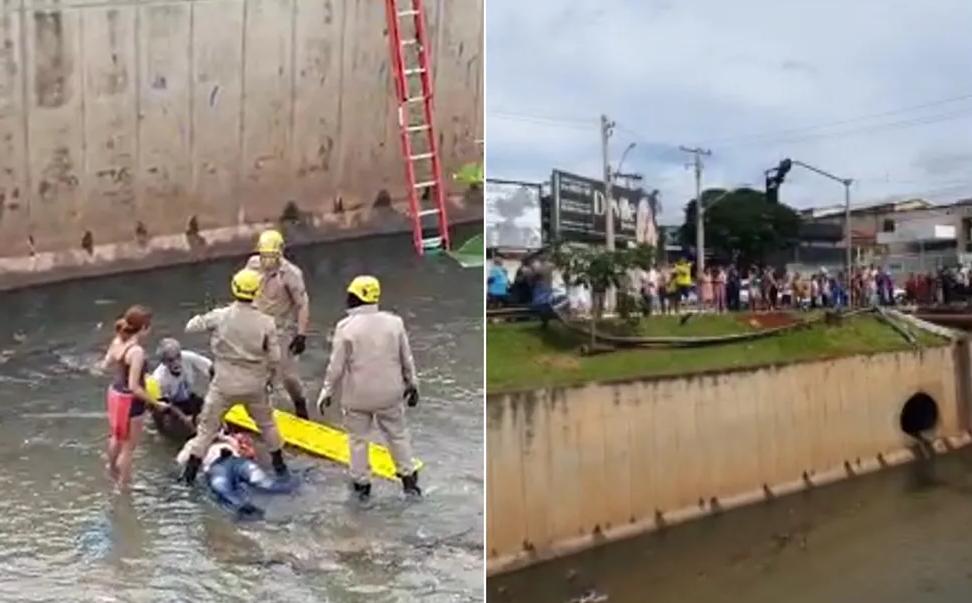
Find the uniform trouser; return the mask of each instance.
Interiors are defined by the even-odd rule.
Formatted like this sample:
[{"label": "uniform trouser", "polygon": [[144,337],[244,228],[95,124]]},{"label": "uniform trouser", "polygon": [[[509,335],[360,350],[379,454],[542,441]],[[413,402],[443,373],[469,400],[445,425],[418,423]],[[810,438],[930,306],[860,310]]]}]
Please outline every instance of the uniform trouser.
[{"label": "uniform trouser", "polygon": [[414,471],[413,458],[409,435],[404,416],[404,405],[398,404],[387,408],[371,411],[344,409],[344,424],[349,436],[351,453],[350,476],[355,483],[365,484],[370,482],[370,467],[368,453],[369,436],[374,424],[384,436],[399,475],[409,475]]},{"label": "uniform trouser", "polygon": [[299,374],[299,357],[293,355],[288,348],[290,341],[289,336],[280,342],[281,348],[281,359],[277,371],[277,378],[279,382],[287,392],[292,400],[305,399],[305,394]]},{"label": "uniform trouser", "polygon": [[197,432],[192,441],[191,453],[197,457],[202,458],[219,432],[225,414],[235,403],[242,403],[260,431],[262,438],[271,452],[282,449],[283,443],[273,417],[271,408],[264,390],[248,395],[226,396],[212,385],[207,394],[197,425]]}]

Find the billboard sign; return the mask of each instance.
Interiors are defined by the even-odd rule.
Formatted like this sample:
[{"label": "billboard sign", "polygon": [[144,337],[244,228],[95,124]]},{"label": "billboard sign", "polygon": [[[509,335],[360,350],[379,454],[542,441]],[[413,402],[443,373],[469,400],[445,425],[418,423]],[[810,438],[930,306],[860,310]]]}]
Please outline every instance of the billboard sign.
[{"label": "billboard sign", "polygon": [[539,184],[532,183],[487,179],[484,184],[484,197],[486,208],[485,231],[487,248],[539,249],[542,245],[541,232],[541,188]]},{"label": "billboard sign", "polygon": [[[603,243],[606,236],[606,208],[604,182],[556,170],[551,179],[552,199],[550,233],[552,239],[568,242]],[[612,190],[614,210],[614,232],[616,244],[621,245],[628,243],[646,243],[657,247],[658,232],[655,214],[656,200],[643,190],[614,186]]]}]

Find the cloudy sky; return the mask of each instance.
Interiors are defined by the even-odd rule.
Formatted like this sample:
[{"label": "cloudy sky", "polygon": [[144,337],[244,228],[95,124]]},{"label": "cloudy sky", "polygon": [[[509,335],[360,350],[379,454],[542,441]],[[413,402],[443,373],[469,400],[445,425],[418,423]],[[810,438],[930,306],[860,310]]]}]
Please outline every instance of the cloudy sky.
[{"label": "cloudy sky", "polygon": [[[628,143],[636,143],[622,169],[644,173],[646,186],[661,190],[663,224],[681,223],[684,203],[694,195],[693,176],[678,145],[704,146],[714,151],[706,163],[704,186],[763,185],[762,171],[788,156],[855,180],[851,195],[855,205],[892,198],[922,197],[941,203],[972,196],[972,3],[968,0],[734,0],[488,0],[487,5],[487,176],[543,182],[555,167],[596,178],[602,173],[598,117],[605,112],[618,124],[610,146],[615,165]],[[798,208],[843,203],[843,187],[795,167],[783,187],[780,200]]]}]

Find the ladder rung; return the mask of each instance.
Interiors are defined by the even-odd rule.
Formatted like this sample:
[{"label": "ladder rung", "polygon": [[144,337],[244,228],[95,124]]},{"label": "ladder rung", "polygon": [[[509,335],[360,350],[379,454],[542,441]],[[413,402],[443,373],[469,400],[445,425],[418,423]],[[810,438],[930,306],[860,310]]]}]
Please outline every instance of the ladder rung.
[{"label": "ladder rung", "polygon": [[429,124],[423,124],[419,125],[409,126],[407,129],[408,132],[412,132],[425,131],[430,129]]},{"label": "ladder rung", "polygon": [[431,249],[443,246],[442,245],[442,237],[431,237],[422,239],[422,245],[424,249]]},{"label": "ladder rung", "polygon": [[429,210],[423,210],[418,213],[419,217],[423,217],[429,215],[437,215],[440,211],[436,209],[431,209]]},{"label": "ladder rung", "polygon": [[409,46],[416,45],[420,42],[416,39],[409,39],[405,40],[402,40],[401,43],[402,46]]},{"label": "ladder rung", "polygon": [[413,188],[418,189],[426,188],[430,188],[436,186],[436,181],[430,180],[431,181],[426,181],[415,184]]},{"label": "ladder rung", "polygon": [[431,152],[426,152],[428,153],[423,153],[411,156],[410,159],[414,161],[419,160],[428,159],[432,158],[434,154]]},{"label": "ladder rung", "polygon": [[419,96],[415,97],[411,97],[406,99],[406,103],[413,103],[422,102],[427,98],[424,96]]},{"label": "ladder rung", "polygon": [[425,69],[421,67],[417,67],[419,68],[408,69],[404,70],[404,75],[407,76],[424,73]]},{"label": "ladder rung", "polygon": [[419,10],[407,10],[397,13],[399,17],[415,16],[419,14]]}]

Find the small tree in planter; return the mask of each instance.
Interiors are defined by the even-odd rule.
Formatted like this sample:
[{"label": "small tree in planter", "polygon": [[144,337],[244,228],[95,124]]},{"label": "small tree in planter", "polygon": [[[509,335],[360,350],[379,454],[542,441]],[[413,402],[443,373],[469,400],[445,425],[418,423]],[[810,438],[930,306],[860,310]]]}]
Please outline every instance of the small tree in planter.
[{"label": "small tree in planter", "polygon": [[[655,249],[652,245],[641,243],[629,250],[628,255],[629,270],[637,268],[647,271],[651,269],[655,259]],[[628,324],[634,326],[637,322],[637,317],[633,314],[642,307],[640,290],[630,294],[626,291],[622,294],[619,290],[618,303],[618,313]]]},{"label": "small tree in planter", "polygon": [[596,325],[603,315],[605,295],[611,286],[618,288],[625,282],[627,271],[631,266],[632,253],[628,250],[609,250],[597,247],[571,247],[557,245],[551,256],[553,262],[562,272],[565,284],[569,286],[585,286],[591,291],[592,307],[592,315],[590,323],[591,349],[594,349],[596,342]]}]

